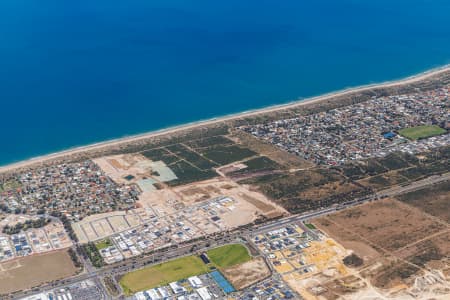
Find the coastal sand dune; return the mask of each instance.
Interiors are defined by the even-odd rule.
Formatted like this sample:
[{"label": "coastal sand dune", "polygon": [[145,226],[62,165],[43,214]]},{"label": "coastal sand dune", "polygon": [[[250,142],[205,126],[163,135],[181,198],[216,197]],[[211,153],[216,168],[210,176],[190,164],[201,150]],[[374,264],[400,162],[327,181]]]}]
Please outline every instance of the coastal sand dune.
[{"label": "coastal sand dune", "polygon": [[272,106],[265,108],[250,111],[221,117],[187,124],[133,136],[126,137],[79,147],[51,154],[30,159],[0,167],[0,172],[6,172],[21,168],[28,167],[34,164],[38,164],[76,154],[88,151],[105,149],[108,147],[116,146],[127,143],[139,141],[164,135],[169,135],[184,130],[193,129],[199,127],[217,124],[222,122],[274,112],[330,100],[336,97],[344,96],[349,94],[367,91],[376,88],[387,88],[405,85],[421,81],[450,71],[450,64],[442,67],[399,80],[369,85],[347,89],[307,99],[298,100],[287,104]]}]

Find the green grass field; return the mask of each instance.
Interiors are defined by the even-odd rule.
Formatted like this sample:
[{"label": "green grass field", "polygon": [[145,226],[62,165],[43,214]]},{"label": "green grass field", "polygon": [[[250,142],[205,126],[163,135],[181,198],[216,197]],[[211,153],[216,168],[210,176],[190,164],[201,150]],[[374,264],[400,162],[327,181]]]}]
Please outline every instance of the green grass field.
[{"label": "green grass field", "polygon": [[316,229],[316,228],[313,224],[309,223],[305,223],[305,226],[310,229]]},{"label": "green grass field", "polygon": [[14,178],[3,183],[3,185],[1,187],[2,191],[7,191],[14,190],[21,187],[21,184],[17,181]]},{"label": "green grass field", "polygon": [[[157,287],[162,285],[166,285],[171,282],[182,280],[192,276],[204,274],[210,271],[210,266],[204,264],[202,260],[197,256],[187,256],[160,264],[148,267],[128,273],[120,279],[120,284],[123,289],[125,294],[129,296],[137,292]],[[211,267],[224,268],[246,262],[252,259],[248,252],[247,248],[240,244],[232,244],[206,251],[211,261]]]},{"label": "green grass field", "polygon": [[438,126],[434,125],[422,125],[424,126],[420,126],[409,128],[400,129],[399,134],[411,140],[415,140],[430,137],[439,135],[443,134],[447,131],[446,130]]},{"label": "green grass field", "polygon": [[112,246],[112,243],[110,239],[104,239],[106,240],[102,240],[96,243],[95,245],[98,250],[101,250],[108,247]]},{"label": "green grass field", "polygon": [[251,258],[246,247],[240,244],[230,244],[232,245],[227,245],[207,251],[207,254],[211,261],[216,267],[220,268],[224,268],[228,267],[249,261]]},{"label": "green grass field", "polygon": [[120,283],[126,295],[130,295],[140,291],[156,287],[193,276],[207,273],[209,269],[198,256],[190,256],[177,259],[131,272],[125,275],[121,278]]}]

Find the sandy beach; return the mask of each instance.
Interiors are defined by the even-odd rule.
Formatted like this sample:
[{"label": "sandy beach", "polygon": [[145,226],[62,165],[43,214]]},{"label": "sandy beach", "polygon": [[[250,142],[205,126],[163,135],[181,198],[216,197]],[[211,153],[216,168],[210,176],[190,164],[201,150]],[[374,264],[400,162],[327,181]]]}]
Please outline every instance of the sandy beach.
[{"label": "sandy beach", "polygon": [[20,168],[26,167],[33,164],[42,163],[52,159],[56,159],[91,150],[97,150],[126,143],[133,142],[178,132],[178,131],[191,129],[247,117],[293,108],[305,105],[329,100],[335,97],[344,96],[352,93],[361,92],[375,88],[385,88],[399,86],[416,82],[450,71],[450,65],[445,66],[434,69],[399,80],[385,82],[346,89],[314,97],[295,101],[285,104],[272,106],[264,108],[215,118],[186,124],[132,136],[125,137],[74,148],[46,155],[33,158],[15,163],[10,164],[0,167],[0,172],[5,172]]}]

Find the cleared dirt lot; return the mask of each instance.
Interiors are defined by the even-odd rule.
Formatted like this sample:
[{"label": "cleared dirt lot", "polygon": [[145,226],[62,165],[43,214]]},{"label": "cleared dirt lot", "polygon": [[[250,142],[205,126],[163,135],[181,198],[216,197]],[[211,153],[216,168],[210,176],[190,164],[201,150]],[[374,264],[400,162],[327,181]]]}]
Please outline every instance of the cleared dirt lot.
[{"label": "cleared dirt lot", "polygon": [[[242,217],[235,213],[230,220],[234,225],[241,225],[250,222],[248,215],[243,213],[247,211],[253,213],[261,214],[267,217],[272,217],[282,215],[287,213],[282,207],[275,204],[262,194],[258,192],[252,191],[245,186],[236,183],[227,179],[214,179],[206,181],[200,182],[175,188],[173,190],[177,195],[181,195],[181,201],[187,206],[209,199],[222,196],[228,196],[233,198],[236,202],[236,211],[242,212]],[[237,220],[242,219],[236,223],[233,219]]]},{"label": "cleared dirt lot", "polygon": [[51,253],[39,255],[35,255],[22,258],[13,261],[0,264],[0,294],[5,294],[20,290],[26,290],[44,283],[64,278],[73,275],[76,271],[71,259],[65,250]]},{"label": "cleared dirt lot", "polygon": [[[450,285],[440,274],[445,274],[450,267],[450,228],[448,223],[425,212],[437,211],[433,206],[437,198],[442,202],[442,198],[427,193],[428,197],[421,196],[421,202],[419,207],[424,207],[423,210],[394,199],[386,199],[347,209],[331,215],[316,219],[313,223],[323,231],[343,244],[346,248],[352,250],[365,260],[363,266],[355,269],[355,274],[370,285],[366,288],[361,287],[353,296],[358,297],[368,291],[375,291],[372,287],[383,293],[396,294],[402,299],[410,299],[405,294],[414,293],[417,299],[425,299],[430,295],[438,299],[443,295],[448,296]],[[403,295],[407,298],[402,298],[398,295]]]},{"label": "cleared dirt lot", "polygon": [[223,273],[233,286],[238,290],[244,289],[245,288],[270,276],[270,271],[263,258],[261,256],[250,261],[222,270]]},{"label": "cleared dirt lot", "polygon": [[418,266],[436,269],[444,269],[450,268],[450,231],[448,231],[429,238],[429,239],[418,242],[401,249],[396,252],[396,256],[406,260]]},{"label": "cleared dirt lot", "polygon": [[418,208],[424,211],[429,214],[437,217],[443,220],[443,221],[450,222],[450,182],[445,182],[438,185],[428,188],[416,191],[397,197],[400,200],[408,204]]},{"label": "cleared dirt lot", "polygon": [[354,241],[368,244],[377,251],[381,248],[391,251],[396,250],[416,241],[423,239],[431,235],[447,228],[446,224],[441,223],[417,209],[393,199],[386,199],[348,209],[332,215],[317,219],[315,222],[319,227],[332,236],[344,243],[348,241],[342,233],[346,231],[352,233],[353,238],[350,242]]}]

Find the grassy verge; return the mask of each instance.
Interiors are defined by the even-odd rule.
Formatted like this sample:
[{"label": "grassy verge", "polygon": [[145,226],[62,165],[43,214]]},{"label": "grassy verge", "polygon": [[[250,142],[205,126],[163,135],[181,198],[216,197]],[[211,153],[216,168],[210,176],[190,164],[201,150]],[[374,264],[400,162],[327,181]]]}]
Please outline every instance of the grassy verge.
[{"label": "grassy verge", "polygon": [[310,229],[316,229],[316,228],[313,224],[309,223],[305,223],[305,226]]}]

